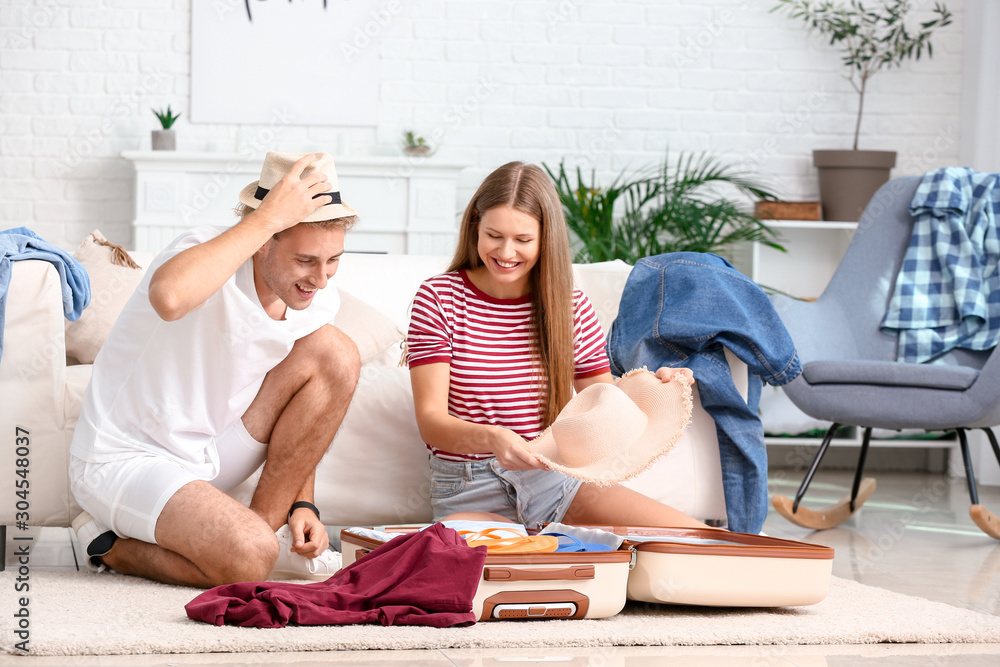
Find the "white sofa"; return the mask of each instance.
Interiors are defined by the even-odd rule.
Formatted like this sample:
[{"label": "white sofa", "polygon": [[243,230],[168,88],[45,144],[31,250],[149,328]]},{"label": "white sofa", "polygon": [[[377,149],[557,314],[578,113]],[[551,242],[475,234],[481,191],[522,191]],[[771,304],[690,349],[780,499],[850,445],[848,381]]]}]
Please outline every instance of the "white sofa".
[{"label": "white sofa", "polygon": [[[407,370],[398,366],[409,303],[421,280],[443,270],[448,258],[427,256],[348,254],[342,259],[335,281],[342,292],[358,298],[346,304],[337,323],[359,343],[364,363],[359,384],[345,421],[317,471],[316,502],[327,525],[377,525],[431,520],[427,456],[416,427]],[[0,367],[0,459],[13,464],[17,458],[15,429],[27,430],[29,441],[29,525],[68,526],[79,510],[69,491],[67,476],[68,448],[92,366],[67,364],[59,277],[51,264],[39,261],[15,261],[6,312],[5,339]],[[701,408],[696,396],[693,423],[676,448],[628,485],[701,519],[725,519],[725,511],[715,425]],[[613,321],[630,267],[622,262],[575,266],[578,285],[589,295],[605,328]],[[0,476],[0,526],[12,526],[19,521],[14,473]],[[233,492],[233,496],[248,502],[253,486],[253,477]],[[737,384],[746,385],[746,368],[737,361],[733,364]],[[150,256],[132,254],[140,265],[147,266]]]}]

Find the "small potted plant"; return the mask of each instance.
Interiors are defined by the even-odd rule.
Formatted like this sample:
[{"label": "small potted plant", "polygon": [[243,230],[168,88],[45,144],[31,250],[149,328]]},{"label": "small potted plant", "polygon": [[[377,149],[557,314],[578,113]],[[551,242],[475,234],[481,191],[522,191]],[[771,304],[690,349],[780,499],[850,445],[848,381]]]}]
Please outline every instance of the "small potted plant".
[{"label": "small potted plant", "polygon": [[176,150],[176,137],[174,132],[172,126],[180,116],[180,113],[174,114],[169,106],[164,110],[151,109],[158,119],[162,127],[162,130],[153,130],[151,140],[153,150]]},{"label": "small potted plant", "polygon": [[402,142],[403,150],[407,155],[421,157],[428,157],[432,152],[432,148],[426,139],[410,129],[403,132]]},{"label": "small potted plant", "polygon": [[819,171],[821,200],[825,219],[857,221],[871,197],[880,186],[889,180],[890,170],[895,164],[896,152],[859,150],[858,144],[867,85],[872,76],[885,67],[900,66],[903,61],[911,58],[918,60],[926,48],[928,57],[932,56],[931,35],[934,31],[951,23],[951,14],[944,5],[936,2],[932,12],[934,17],[920,23],[918,29],[911,33],[905,25],[906,16],[913,7],[911,0],[882,0],[873,4],[864,4],[859,0],[851,0],[848,4],[836,3],[831,0],[778,0],[779,4],[770,11],[787,10],[790,18],[802,20],[813,30],[828,38],[830,44],[840,48],[847,78],[858,95],[858,109],[855,123],[853,148],[849,150],[814,150],[813,161]]}]

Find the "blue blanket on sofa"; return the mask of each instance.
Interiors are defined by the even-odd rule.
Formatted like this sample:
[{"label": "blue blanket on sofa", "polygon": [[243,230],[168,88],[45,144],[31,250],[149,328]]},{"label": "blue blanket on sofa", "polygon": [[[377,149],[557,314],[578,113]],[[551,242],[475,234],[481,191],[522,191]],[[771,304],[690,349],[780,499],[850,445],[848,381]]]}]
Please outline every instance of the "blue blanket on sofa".
[{"label": "blue blanket on sofa", "polygon": [[53,264],[59,272],[62,285],[63,310],[67,320],[76,321],[91,301],[90,281],[85,269],[70,255],[61,249],[45,241],[27,227],[17,227],[0,232],[0,359],[3,352],[3,338],[6,309],[6,301],[11,279],[13,261],[31,259],[47,261]]},{"label": "blue blanket on sofa", "polygon": [[954,348],[986,351],[1000,342],[1000,228],[1000,174],[982,173],[966,168],[948,167],[925,173],[911,202],[910,211],[914,221],[912,235],[882,325],[884,331],[898,335],[897,361],[919,363],[930,360]]}]

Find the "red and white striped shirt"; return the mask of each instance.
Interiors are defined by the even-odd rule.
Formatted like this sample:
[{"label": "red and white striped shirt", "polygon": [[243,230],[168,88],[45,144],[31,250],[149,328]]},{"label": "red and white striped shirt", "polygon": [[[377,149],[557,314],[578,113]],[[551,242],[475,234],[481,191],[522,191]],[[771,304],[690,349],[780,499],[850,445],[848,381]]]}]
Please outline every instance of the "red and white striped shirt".
[{"label": "red and white striped shirt", "polygon": [[[407,360],[410,367],[433,363],[450,363],[449,414],[469,422],[501,426],[511,429],[527,440],[537,437],[545,428],[541,410],[547,390],[547,378],[541,377],[539,360],[533,352],[536,336],[531,323],[532,307],[529,295],[516,299],[497,299],[486,294],[474,286],[463,269],[431,278],[421,285],[414,300],[407,340]],[[574,345],[575,379],[607,373],[610,367],[604,348],[604,335],[592,305],[582,291],[574,290]],[[434,455],[447,460],[478,460],[490,458],[492,454],[455,454],[427,445]]]}]

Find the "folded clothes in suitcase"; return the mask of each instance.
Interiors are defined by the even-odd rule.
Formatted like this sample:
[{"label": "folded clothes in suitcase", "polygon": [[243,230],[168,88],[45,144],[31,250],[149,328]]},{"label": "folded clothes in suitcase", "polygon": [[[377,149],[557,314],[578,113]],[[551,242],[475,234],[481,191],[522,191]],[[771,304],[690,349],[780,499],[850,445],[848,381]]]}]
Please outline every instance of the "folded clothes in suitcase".
[{"label": "folded clothes in suitcase", "polygon": [[742,607],[777,607],[810,605],[820,602],[828,593],[832,572],[834,550],[829,547],[764,536],[710,529],[633,527],[601,527],[624,537],[636,550],[636,562],[628,577],[627,598],[639,601],[693,605]]},{"label": "folded clothes in suitcase", "polygon": [[[627,543],[616,550],[593,552],[488,553],[480,582],[474,601],[473,610],[478,621],[497,620],[565,618],[573,619],[609,617],[621,611],[626,601],[626,588],[633,551]],[[366,528],[348,528],[341,531],[343,566],[347,566],[384,543],[386,536],[378,533],[404,533],[419,529],[414,527],[380,527],[377,532]]]}]

